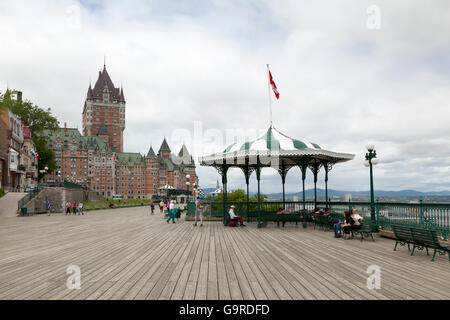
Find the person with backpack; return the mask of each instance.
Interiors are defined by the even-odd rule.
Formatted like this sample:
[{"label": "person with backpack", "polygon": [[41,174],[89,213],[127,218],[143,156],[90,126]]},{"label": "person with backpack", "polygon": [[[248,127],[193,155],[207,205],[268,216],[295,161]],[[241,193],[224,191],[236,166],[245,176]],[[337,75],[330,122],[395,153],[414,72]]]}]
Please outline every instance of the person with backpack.
[{"label": "person with backpack", "polygon": [[153,216],[155,207],[153,200],[150,205],[151,209],[151,213]]},{"label": "person with backpack", "polygon": [[50,216],[50,212],[51,204],[49,200],[47,198],[46,205],[46,209],[48,216]]}]

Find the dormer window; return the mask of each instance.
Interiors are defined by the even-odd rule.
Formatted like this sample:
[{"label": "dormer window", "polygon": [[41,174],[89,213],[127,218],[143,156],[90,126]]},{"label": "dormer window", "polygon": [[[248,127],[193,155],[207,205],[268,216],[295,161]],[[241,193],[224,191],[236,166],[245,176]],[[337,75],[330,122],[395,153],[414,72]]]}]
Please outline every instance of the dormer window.
[{"label": "dormer window", "polygon": [[108,102],[109,100],[109,93],[103,93],[103,102]]}]

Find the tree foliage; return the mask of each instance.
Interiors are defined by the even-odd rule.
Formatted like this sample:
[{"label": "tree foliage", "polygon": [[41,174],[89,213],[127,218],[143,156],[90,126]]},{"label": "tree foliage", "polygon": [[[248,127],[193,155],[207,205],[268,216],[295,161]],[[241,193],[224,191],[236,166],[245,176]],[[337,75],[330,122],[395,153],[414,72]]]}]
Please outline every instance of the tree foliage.
[{"label": "tree foliage", "polygon": [[[238,189],[234,191],[227,194],[227,202],[247,202],[247,196],[244,190],[240,189]],[[213,199],[210,195],[205,199],[207,200],[219,202],[223,202],[223,193],[219,193],[215,199]],[[255,195],[249,198],[250,203],[251,202],[258,202],[258,199],[257,195]],[[268,197],[265,195],[261,194],[260,198],[262,202]]]},{"label": "tree foliage", "polygon": [[[48,173],[53,172],[56,167],[55,154],[47,145],[45,133],[45,130],[53,131],[59,129],[59,121],[52,115],[50,107],[45,110],[34,104],[30,101],[19,101],[11,99],[10,93],[8,91],[4,94],[0,94],[0,110],[8,109],[21,118],[25,126],[29,126],[31,131],[33,141],[39,155],[38,164],[38,170],[42,170],[46,167],[48,167]],[[43,175],[39,172],[39,181]]]}]

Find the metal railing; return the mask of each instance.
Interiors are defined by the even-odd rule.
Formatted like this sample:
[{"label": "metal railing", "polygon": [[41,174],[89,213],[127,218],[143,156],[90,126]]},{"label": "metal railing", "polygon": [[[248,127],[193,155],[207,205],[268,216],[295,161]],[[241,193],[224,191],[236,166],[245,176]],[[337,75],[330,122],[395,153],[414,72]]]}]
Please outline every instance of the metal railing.
[{"label": "metal railing", "polygon": [[34,198],[44,189],[45,185],[44,184],[40,184],[42,185],[39,185],[35,188],[31,190],[29,190],[27,194],[21,199],[18,202],[18,209],[19,211],[30,201]]},{"label": "metal railing", "polygon": [[[423,200],[416,203],[388,202],[382,202],[376,201],[375,206],[375,223],[382,229],[389,230],[393,224],[405,224],[418,226],[431,229],[436,231],[438,235],[447,240],[450,235],[450,203],[445,204],[435,203],[423,203]],[[344,212],[354,208],[357,209],[359,214],[367,220],[371,218],[371,207],[370,202],[316,202],[317,208],[325,208],[328,206],[333,216],[340,219],[344,218]],[[293,213],[303,213],[303,202],[299,201],[274,202],[261,202],[261,214],[268,213],[275,213],[280,207]],[[245,218],[254,217],[258,210],[258,202],[238,202],[228,201],[226,211],[231,205],[235,205],[235,212]],[[223,202],[209,201],[204,201],[202,210],[204,215],[212,217],[223,217]],[[188,202],[187,215],[192,217],[195,213],[195,202]],[[306,201],[305,206],[306,212],[313,212],[316,204],[312,201]]]}]

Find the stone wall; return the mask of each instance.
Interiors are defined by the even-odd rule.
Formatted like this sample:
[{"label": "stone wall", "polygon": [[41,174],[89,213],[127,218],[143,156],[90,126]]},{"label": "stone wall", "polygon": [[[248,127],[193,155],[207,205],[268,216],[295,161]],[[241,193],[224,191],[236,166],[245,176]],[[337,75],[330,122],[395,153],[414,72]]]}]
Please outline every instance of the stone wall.
[{"label": "stone wall", "polygon": [[75,200],[77,202],[84,201],[84,197],[83,190],[79,189],[72,189],[56,187],[47,187],[42,190],[40,194],[33,199],[26,207],[34,209],[35,213],[42,213],[46,212],[46,202],[48,198],[51,204],[51,213],[61,213],[65,212],[65,205],[66,201],[70,201],[71,203]]}]

